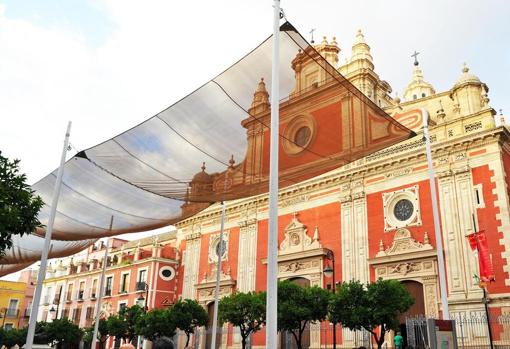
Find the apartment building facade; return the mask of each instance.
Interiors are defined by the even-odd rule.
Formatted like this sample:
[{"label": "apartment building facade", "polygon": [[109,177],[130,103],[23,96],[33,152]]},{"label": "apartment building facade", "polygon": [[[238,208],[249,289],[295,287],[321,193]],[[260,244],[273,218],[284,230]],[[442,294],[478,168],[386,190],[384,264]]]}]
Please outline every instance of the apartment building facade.
[{"label": "apartment building facade", "polygon": [[166,233],[134,241],[129,241],[113,238],[109,240],[108,245],[101,242],[89,247],[86,251],[68,258],[61,259],[52,264],[48,269],[43,289],[43,295],[38,315],[38,321],[50,321],[66,317],[82,328],[91,326],[94,322],[96,305],[99,295],[105,252],[108,248],[108,256],[106,260],[106,266],[103,298],[101,303],[100,316],[104,318],[116,313],[123,308],[137,304],[148,309],[173,305],[175,300],[176,288],[175,282],[176,272],[179,257],[176,253],[175,246],[175,233]]}]

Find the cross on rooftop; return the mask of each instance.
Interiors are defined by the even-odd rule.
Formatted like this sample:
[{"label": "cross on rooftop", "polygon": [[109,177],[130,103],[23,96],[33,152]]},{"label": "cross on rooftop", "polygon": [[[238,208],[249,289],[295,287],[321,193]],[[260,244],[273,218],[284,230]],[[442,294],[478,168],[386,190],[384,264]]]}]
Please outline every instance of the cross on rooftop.
[{"label": "cross on rooftop", "polygon": [[311,34],[311,41],[312,45],[314,43],[314,39],[313,35],[315,30],[317,29],[314,28],[312,29],[311,29],[309,33]]},{"label": "cross on rooftop", "polygon": [[415,66],[419,65],[419,63],[417,59],[417,57],[420,53],[415,51],[414,52],[411,56],[412,57],[414,57],[415,61],[414,59],[414,64]]}]

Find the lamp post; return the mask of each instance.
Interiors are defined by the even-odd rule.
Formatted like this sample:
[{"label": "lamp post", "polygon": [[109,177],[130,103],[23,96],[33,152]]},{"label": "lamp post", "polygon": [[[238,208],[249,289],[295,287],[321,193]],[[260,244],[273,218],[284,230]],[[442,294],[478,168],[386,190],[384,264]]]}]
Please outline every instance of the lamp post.
[{"label": "lamp post", "polygon": [[143,309],[143,310],[145,314],[148,310],[148,305],[147,307],[148,301],[148,293],[149,287],[147,283],[145,283],[144,287],[145,297],[145,299],[142,293],[137,299],[137,301],[142,302],[144,302]]},{"label": "lamp post", "polygon": [[[147,283],[146,282],[144,283],[145,299],[142,292],[140,295],[137,299],[138,302],[144,302],[143,309],[143,313],[145,314],[148,310],[148,305],[147,307],[148,301],[148,293],[149,287]],[[138,336],[137,347],[139,349],[142,347],[142,336]]]},{"label": "lamp post", "polygon": [[[334,254],[331,250],[327,249],[325,249],[326,253],[325,258],[330,261],[331,261],[332,266],[328,263],[324,268],[323,272],[325,277],[330,278],[332,278],[332,287],[331,292],[334,293],[336,292],[335,268],[335,263]],[[333,349],[336,349],[336,323],[337,322],[333,323]]]},{"label": "lamp post", "polygon": [[54,305],[52,305],[49,311],[50,313],[54,314],[54,319],[52,320],[57,320],[58,314],[58,306],[59,306],[57,303],[57,308],[55,309]]}]

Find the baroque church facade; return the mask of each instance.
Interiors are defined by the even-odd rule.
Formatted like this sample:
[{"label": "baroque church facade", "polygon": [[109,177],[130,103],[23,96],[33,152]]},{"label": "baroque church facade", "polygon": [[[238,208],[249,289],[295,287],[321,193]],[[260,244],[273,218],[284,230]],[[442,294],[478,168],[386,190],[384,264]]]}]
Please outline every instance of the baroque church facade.
[{"label": "baroque church facade", "polygon": [[[509,131],[489,104],[488,87],[464,65],[450,90],[438,92],[428,83],[416,60],[411,81],[400,98],[390,96],[391,86],[375,72],[369,45],[359,30],[352,48],[352,56],[344,65],[338,66],[339,48],[334,38],[330,43],[326,38],[314,48],[344,76],[369,98],[402,124],[416,132],[416,136],[310,180],[281,189],[279,194],[278,279],[290,279],[304,285],[314,285],[331,289],[334,281],[324,275],[324,267],[329,266],[335,269],[336,283],[352,280],[368,282],[381,278],[400,280],[417,300],[409,314],[436,317],[442,312],[439,289],[438,258],[445,258],[449,309],[453,317],[484,313],[483,293],[473,277],[478,271],[478,263],[465,237],[476,229],[486,231],[496,278],[488,287],[490,316],[498,316],[510,312],[510,207],[509,186],[510,160]],[[176,246],[181,262],[176,272],[177,294],[182,297],[196,299],[212,313],[218,253],[222,258],[220,291],[221,297],[236,291],[261,291],[266,289],[268,221],[268,195],[226,202],[225,239],[219,240],[221,206],[216,204],[177,224]],[[296,90],[315,88],[316,92],[303,97],[306,108],[292,108],[297,102],[288,102],[281,113],[281,132],[305,149],[321,136],[321,128],[328,126],[316,116],[320,108],[348,108],[343,101],[329,100],[321,91],[319,72],[307,71],[307,65],[298,55],[293,62],[296,78]],[[422,131],[421,107],[428,111],[439,204],[444,256],[437,256],[431,197]],[[248,149],[243,164],[256,167],[268,163],[268,150],[256,150],[266,135],[262,125],[246,122]],[[269,116],[269,95],[262,79],[256,88],[250,113],[264,117]],[[331,332],[326,335],[317,326],[312,324],[309,335],[310,349],[332,344]],[[214,187],[217,174],[207,174],[205,165],[194,178],[191,190]],[[299,163],[304,155],[290,143],[281,142],[280,156]],[[355,345],[355,333],[339,328],[336,337],[340,347],[351,348]],[[240,348],[240,338],[226,331],[219,340],[222,348]],[[510,336],[503,328],[494,328],[496,342]],[[253,337],[253,347],[264,347],[264,335],[258,334]],[[345,137],[342,142],[356,142],[352,137]],[[466,340],[477,334],[466,333]],[[334,264],[327,258],[334,254]]]}]

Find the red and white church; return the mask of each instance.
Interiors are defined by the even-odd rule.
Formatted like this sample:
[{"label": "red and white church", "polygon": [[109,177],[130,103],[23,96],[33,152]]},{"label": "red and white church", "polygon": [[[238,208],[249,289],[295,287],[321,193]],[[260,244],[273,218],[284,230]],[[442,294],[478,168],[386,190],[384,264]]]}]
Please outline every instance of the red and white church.
[{"label": "red and white church", "polygon": [[[360,31],[356,36],[351,56],[344,65],[338,65],[339,47],[334,39],[329,43],[326,38],[314,47],[367,97],[404,125],[415,131],[417,136],[302,183],[287,187],[279,192],[279,223],[278,278],[294,280],[300,284],[331,287],[332,279],[325,276],[323,270],[328,265],[334,267],[337,282],[355,279],[367,282],[380,278],[401,280],[417,300],[408,315],[438,316],[442,312],[439,289],[438,258],[445,258],[449,309],[453,316],[484,313],[483,294],[473,275],[479,275],[478,263],[466,237],[476,229],[485,230],[495,278],[488,286],[490,315],[494,317],[510,312],[510,177],[510,134],[502,119],[495,122],[496,113],[489,104],[488,87],[465,66],[449,91],[438,92],[425,80],[419,65],[415,63],[412,78],[401,98],[389,96],[393,89],[375,71],[370,49]],[[227,202],[224,241],[219,240],[221,206],[216,204],[177,224],[177,246],[181,260],[177,273],[177,296],[196,299],[212,312],[218,253],[222,258],[220,295],[224,296],[235,291],[260,291],[266,288],[268,220],[268,196],[263,195]],[[286,165],[311,166],[302,147],[320,152],[324,130],[335,126],[341,133],[348,127],[358,127],[355,121],[349,119],[349,99],[330,95],[320,84],[319,72],[308,67],[305,57],[298,55],[292,64],[295,71],[297,92],[307,90],[281,105],[281,132],[296,143],[282,141],[280,148],[281,171]],[[419,108],[428,110],[439,203],[444,255],[437,255],[425,151],[421,133],[422,117]],[[245,122],[248,145],[245,159],[236,159],[252,173],[267,171],[269,131],[260,123]],[[250,111],[263,120],[270,120],[269,96],[262,79],[256,88]],[[215,188],[222,174],[209,174],[204,168],[193,178],[192,189]],[[309,333],[309,348],[321,348],[332,343],[332,333],[325,334],[314,324]],[[354,333],[338,327],[337,340],[340,347],[351,348],[355,345]],[[240,347],[240,338],[226,331],[219,341],[222,349]],[[496,343],[510,339],[510,327],[495,326],[493,330]],[[262,348],[265,342],[263,333],[254,336],[253,348]],[[342,140],[355,146],[356,138],[349,136]],[[334,254],[335,265],[327,258],[328,250]],[[466,342],[478,333],[464,333]],[[334,121],[326,115],[340,115]]]}]

